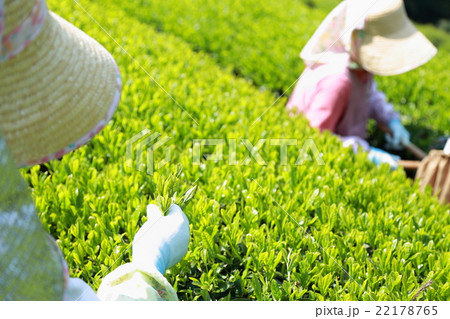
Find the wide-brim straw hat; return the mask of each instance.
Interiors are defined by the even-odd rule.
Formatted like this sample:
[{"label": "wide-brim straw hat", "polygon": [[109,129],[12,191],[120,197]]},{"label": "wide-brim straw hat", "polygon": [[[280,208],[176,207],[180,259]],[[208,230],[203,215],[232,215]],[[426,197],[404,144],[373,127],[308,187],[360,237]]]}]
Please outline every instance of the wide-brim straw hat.
[{"label": "wide-brim straw hat", "polygon": [[357,50],[357,56],[359,64],[365,69],[373,74],[382,75],[394,75],[403,73],[422,65],[428,61],[436,54],[437,50],[427,38],[421,33],[416,28],[407,16],[403,1],[401,0],[380,0],[375,2],[369,9],[365,18],[365,25],[363,30],[354,30],[357,34],[359,44]]},{"label": "wide-brim straw hat", "polygon": [[60,17],[48,11],[45,0],[0,0],[0,34],[2,41],[0,48],[0,128],[7,143],[8,148],[17,163],[22,166],[42,163],[54,158],[60,157],[66,153],[84,144],[103,128],[112,116],[120,99],[120,78],[117,66],[112,56],[99,43],[71,24]]}]

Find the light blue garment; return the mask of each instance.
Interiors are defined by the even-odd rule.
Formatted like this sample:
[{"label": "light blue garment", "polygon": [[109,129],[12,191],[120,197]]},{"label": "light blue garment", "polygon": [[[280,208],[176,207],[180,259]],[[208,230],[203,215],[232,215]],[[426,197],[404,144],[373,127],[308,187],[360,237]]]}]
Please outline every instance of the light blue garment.
[{"label": "light blue garment", "polygon": [[5,141],[0,131],[0,300],[62,300],[63,296],[65,272],[64,263],[61,251],[52,237],[43,228],[37,214],[28,188],[7,149]]}]

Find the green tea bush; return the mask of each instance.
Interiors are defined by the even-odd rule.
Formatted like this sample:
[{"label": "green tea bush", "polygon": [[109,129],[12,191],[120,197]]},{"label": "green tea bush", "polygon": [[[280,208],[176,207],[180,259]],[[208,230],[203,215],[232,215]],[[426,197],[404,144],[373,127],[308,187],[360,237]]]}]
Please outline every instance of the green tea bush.
[{"label": "green tea bush", "polygon": [[[72,276],[81,277],[96,289],[106,274],[130,259],[130,241],[145,220],[145,206],[153,201],[167,207],[170,202],[186,203],[185,211],[191,223],[191,241],[185,258],[165,274],[183,300],[412,300],[446,300],[450,297],[449,270],[449,207],[441,205],[429,190],[423,195],[401,170],[391,172],[387,165],[377,168],[362,154],[354,154],[329,133],[321,134],[309,127],[305,119],[289,117],[283,109],[286,99],[282,97],[255,125],[251,125],[276,99],[273,93],[256,87],[249,81],[235,76],[232,67],[221,67],[207,53],[197,52],[180,37],[158,31],[121,9],[127,2],[114,5],[109,1],[79,2],[102,27],[104,31],[72,0],[48,0],[49,7],[102,43],[114,56],[120,67],[124,85],[121,103],[111,122],[90,143],[58,160],[21,171],[30,185],[41,220],[48,231],[55,237],[65,256]],[[170,163],[149,175],[144,164],[137,169],[129,166],[126,156],[126,142],[145,128],[171,138],[166,145],[173,155]],[[193,139],[225,139],[224,159],[212,161],[202,156],[199,165],[193,165]],[[254,146],[261,138],[267,140],[259,152],[267,165],[260,165],[251,157],[249,163],[243,163],[250,153],[240,139],[247,139]],[[297,139],[298,146],[289,146],[286,165],[280,165],[281,147],[269,145],[268,139]],[[295,165],[301,145],[312,140],[322,155],[323,165],[313,160],[316,154],[310,150],[304,155],[302,165]],[[151,75],[177,102],[179,106],[147,75]],[[232,158],[233,140],[236,140],[236,166]],[[204,146],[204,153],[214,153],[214,147]],[[108,36],[106,31],[121,45],[128,55]],[[422,286],[427,283],[432,285],[418,294]]]},{"label": "green tea bush", "polygon": [[[283,93],[295,80],[303,68],[298,56],[301,49],[317,27],[315,23],[319,22],[326,16],[327,11],[310,9],[317,4],[307,4],[303,1],[284,0],[280,1],[234,0],[217,1],[199,0],[163,1],[133,0],[120,5],[126,12],[143,22],[154,26],[159,30],[175,34],[191,44],[193,50],[207,52],[223,66],[230,66],[235,74],[240,75],[253,81],[257,86]],[[111,0],[102,3],[115,3]]]},{"label": "green tea bush", "polygon": [[[270,1],[248,0],[243,1],[227,0],[214,2],[206,0],[179,0],[175,1],[159,0],[132,0],[120,4],[125,11],[159,30],[175,34],[191,44],[192,49],[207,52],[223,66],[232,68],[233,72],[251,80],[258,86],[280,94],[286,91],[289,95],[291,85],[296,81],[304,66],[298,55],[301,50],[325,16],[340,1],[296,1],[290,0]],[[440,51],[432,61],[417,69],[401,76],[379,78],[380,87],[403,116],[402,120],[411,133],[413,141],[427,152],[435,140],[442,135],[450,135],[450,100],[449,91],[450,73],[441,71],[450,68],[450,35],[431,26],[424,26],[420,29],[433,41]],[[111,0],[102,3],[114,3]]]}]

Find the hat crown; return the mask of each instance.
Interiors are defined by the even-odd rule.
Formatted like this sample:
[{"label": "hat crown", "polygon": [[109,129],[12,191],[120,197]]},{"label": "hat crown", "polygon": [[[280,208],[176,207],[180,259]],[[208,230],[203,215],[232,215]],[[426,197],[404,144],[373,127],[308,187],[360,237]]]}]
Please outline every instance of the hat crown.
[{"label": "hat crown", "polygon": [[411,24],[407,16],[403,1],[401,0],[378,0],[370,9],[365,20],[365,32],[373,36],[379,35],[382,36],[387,36],[396,32],[404,29],[406,25]]}]

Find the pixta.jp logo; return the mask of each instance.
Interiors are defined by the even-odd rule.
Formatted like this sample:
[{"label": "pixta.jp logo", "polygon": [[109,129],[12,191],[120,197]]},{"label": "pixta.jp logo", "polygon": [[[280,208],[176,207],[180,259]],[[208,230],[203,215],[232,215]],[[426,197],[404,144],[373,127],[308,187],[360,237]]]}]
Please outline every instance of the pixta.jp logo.
[{"label": "pixta.jp logo", "polygon": [[[126,141],[126,166],[131,168],[135,167],[139,171],[145,172],[150,175],[153,175],[154,171],[168,164],[171,158],[170,148],[164,148],[163,150],[165,154],[163,159],[155,163],[155,151],[163,146],[168,141],[172,138],[163,135],[157,132],[152,133],[149,129],[145,129]],[[133,154],[135,152],[135,164],[133,167]]]},{"label": "pixta.jp logo", "polygon": [[[282,166],[286,166],[293,162],[289,160],[293,154],[295,157],[295,165],[302,165],[306,162],[314,162],[320,165],[325,165],[323,158],[323,154],[319,152],[317,147],[312,139],[307,139],[302,142],[296,139],[260,139],[254,145],[249,139],[226,139],[197,139],[193,140],[193,165],[201,165],[204,158],[207,161],[219,162],[224,160],[224,153],[228,155],[226,164],[231,165],[248,165],[253,161],[260,166],[269,165],[261,152],[264,148],[268,151],[279,149],[279,158],[278,165]],[[245,146],[246,150],[242,155],[243,160],[239,161],[238,156],[242,149],[238,148],[239,144]],[[215,150],[213,153],[204,153],[203,148],[214,146]],[[294,152],[288,153],[288,146],[295,148]],[[228,148],[228,152],[223,149]]]}]

